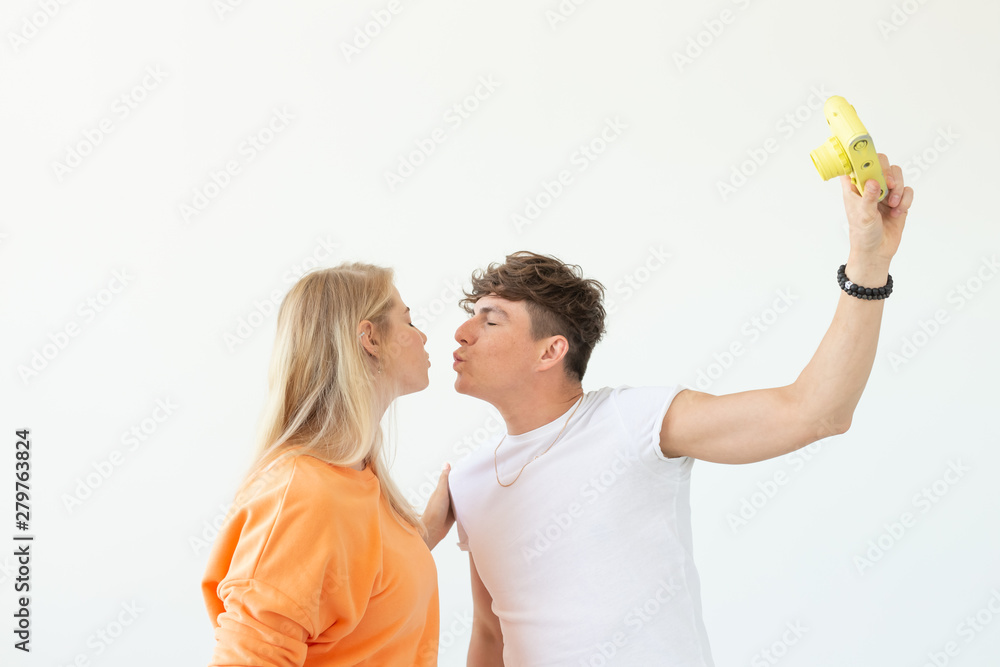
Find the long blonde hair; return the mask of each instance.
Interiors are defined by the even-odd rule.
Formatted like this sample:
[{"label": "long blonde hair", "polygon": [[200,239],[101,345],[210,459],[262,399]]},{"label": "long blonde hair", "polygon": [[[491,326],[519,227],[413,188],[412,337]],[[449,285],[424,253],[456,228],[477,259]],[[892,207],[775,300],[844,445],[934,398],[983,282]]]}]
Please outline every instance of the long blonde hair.
[{"label": "long blonde hair", "polygon": [[388,474],[375,376],[386,368],[376,368],[359,341],[358,326],[364,320],[370,321],[376,331],[387,335],[393,292],[393,270],[363,263],[348,263],[306,274],[291,289],[279,308],[277,330],[268,376],[268,393],[257,436],[255,466],[243,485],[245,494],[253,479],[285,456],[302,452],[334,465],[353,465],[362,461],[370,462],[386,499],[399,518],[424,533],[420,518]]}]

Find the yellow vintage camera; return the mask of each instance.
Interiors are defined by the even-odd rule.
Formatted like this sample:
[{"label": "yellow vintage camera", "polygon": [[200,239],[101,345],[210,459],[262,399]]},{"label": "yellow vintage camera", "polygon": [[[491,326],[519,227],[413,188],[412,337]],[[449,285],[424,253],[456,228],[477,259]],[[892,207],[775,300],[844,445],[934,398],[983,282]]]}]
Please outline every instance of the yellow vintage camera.
[{"label": "yellow vintage camera", "polygon": [[872,139],[858,117],[854,108],[841,96],[832,96],[824,103],[824,114],[833,134],[826,142],[810,153],[813,163],[823,179],[828,180],[836,176],[849,175],[859,192],[863,192],[866,181],[874,178],[879,184],[881,188],[879,202],[889,193]]}]

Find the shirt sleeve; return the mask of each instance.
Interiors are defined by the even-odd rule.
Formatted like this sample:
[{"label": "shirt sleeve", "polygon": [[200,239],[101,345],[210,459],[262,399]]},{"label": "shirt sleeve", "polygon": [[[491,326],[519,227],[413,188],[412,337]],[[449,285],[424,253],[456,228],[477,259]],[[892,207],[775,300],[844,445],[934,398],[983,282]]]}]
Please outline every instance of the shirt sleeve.
[{"label": "shirt sleeve", "polygon": [[268,584],[250,579],[224,582],[220,587],[219,594],[226,610],[217,618],[218,626],[215,631],[216,643],[210,666],[299,667],[304,664],[307,652],[307,614],[288,596]]},{"label": "shirt sleeve", "polygon": [[635,443],[640,460],[650,464],[659,461],[679,461],[688,457],[667,458],[660,449],[660,434],[663,420],[675,396],[687,387],[677,385],[660,387],[634,387],[623,386],[614,390],[613,398],[624,428],[631,441]]}]

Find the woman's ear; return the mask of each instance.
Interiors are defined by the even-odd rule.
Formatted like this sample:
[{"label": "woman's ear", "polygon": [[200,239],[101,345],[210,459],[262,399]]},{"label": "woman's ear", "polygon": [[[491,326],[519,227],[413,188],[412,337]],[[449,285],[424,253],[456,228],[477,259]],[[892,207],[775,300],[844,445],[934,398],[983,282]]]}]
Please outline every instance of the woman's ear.
[{"label": "woman's ear", "polygon": [[373,324],[368,320],[363,320],[358,327],[358,337],[362,346],[369,355],[373,357],[378,357],[379,344]]}]

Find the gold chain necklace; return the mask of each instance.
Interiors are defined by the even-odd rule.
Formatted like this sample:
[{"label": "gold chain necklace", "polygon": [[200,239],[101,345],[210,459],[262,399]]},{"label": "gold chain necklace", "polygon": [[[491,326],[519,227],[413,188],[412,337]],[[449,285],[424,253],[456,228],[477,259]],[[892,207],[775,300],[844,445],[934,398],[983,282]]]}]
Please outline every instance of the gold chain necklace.
[{"label": "gold chain necklace", "polygon": [[526,466],[533,462],[548,452],[560,437],[577,410],[582,403],[582,392],[578,397],[576,405],[556,437],[544,451],[534,457],[522,466],[517,475],[508,485],[500,481],[498,469],[497,453],[500,447],[506,438],[506,433],[502,438],[495,449],[494,456],[495,471],[498,484],[503,487],[509,487],[513,485],[521,475]]}]

